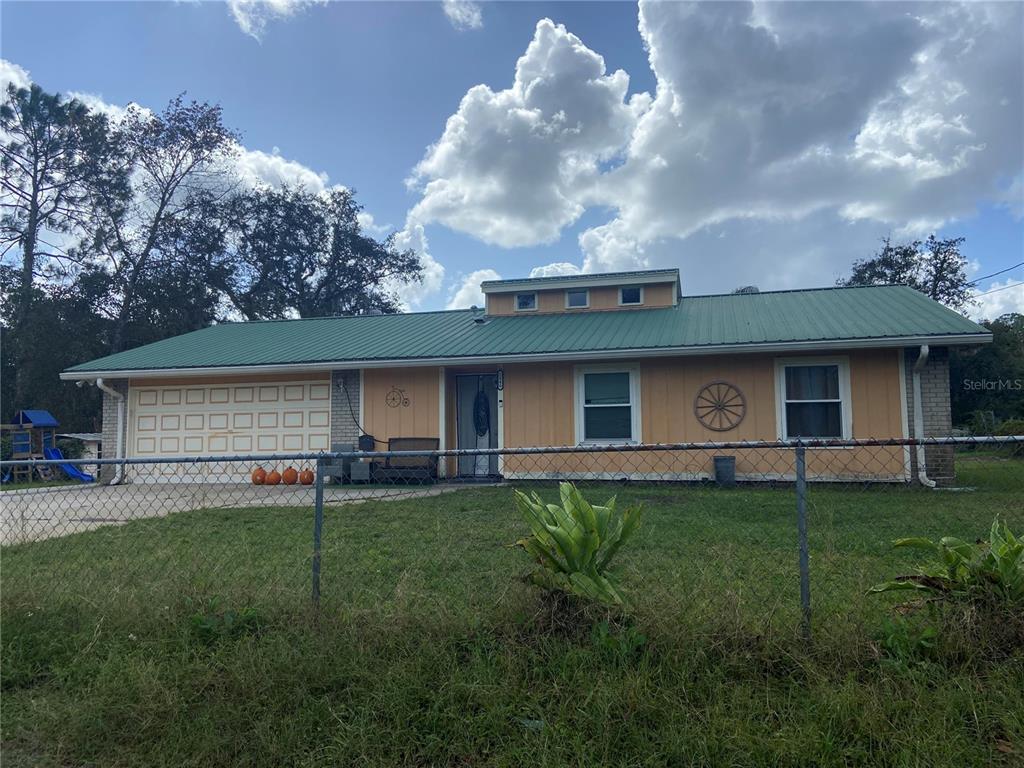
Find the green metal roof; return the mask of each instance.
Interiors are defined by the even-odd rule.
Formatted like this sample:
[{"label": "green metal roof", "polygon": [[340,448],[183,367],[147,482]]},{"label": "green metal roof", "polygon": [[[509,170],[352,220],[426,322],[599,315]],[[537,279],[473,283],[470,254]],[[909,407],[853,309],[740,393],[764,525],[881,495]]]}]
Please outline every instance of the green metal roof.
[{"label": "green metal roof", "polygon": [[554,354],[579,355],[634,351],[638,353],[698,352],[703,348],[741,347],[749,351],[754,345],[795,346],[809,343],[886,341],[920,343],[932,336],[946,343],[988,341],[988,330],[903,285],[683,297],[677,306],[667,308],[487,317],[480,311],[471,310],[221,324],[78,365],[65,372],[66,378],[78,373],[245,366],[305,365],[402,360],[464,359]]}]

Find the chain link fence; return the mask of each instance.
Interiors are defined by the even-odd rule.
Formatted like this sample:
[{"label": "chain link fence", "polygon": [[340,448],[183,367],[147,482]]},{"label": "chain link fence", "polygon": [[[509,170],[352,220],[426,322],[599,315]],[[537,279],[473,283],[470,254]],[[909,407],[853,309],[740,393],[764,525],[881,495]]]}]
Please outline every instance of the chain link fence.
[{"label": "chain link fence", "polygon": [[[954,535],[970,540],[983,536],[997,515],[1016,530],[1024,528],[1024,436],[927,439],[556,447],[461,451],[352,452],[309,455],[206,457],[159,460],[18,462],[20,483],[3,485],[0,525],[3,610],[59,610],[139,617],[230,609],[410,621],[425,616],[489,622],[540,611],[537,589],[519,578],[531,568],[525,553],[510,545],[529,533],[514,504],[512,489],[537,492],[548,501],[557,501],[557,481],[570,480],[595,504],[615,495],[620,505],[644,505],[644,524],[623,550],[618,571],[631,608],[650,622],[719,637],[823,636],[857,631],[892,607],[891,599],[865,596],[867,587],[908,570],[915,560],[890,546],[896,537]],[[104,483],[72,481],[68,467],[104,476]],[[6,461],[0,469],[5,477],[16,465]]]}]

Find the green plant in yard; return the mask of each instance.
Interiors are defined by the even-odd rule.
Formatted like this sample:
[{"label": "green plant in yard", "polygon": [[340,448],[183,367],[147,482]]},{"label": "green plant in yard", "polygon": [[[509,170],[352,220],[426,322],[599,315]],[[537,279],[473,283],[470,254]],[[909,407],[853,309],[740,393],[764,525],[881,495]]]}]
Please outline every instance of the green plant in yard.
[{"label": "green plant in yard", "polygon": [[559,487],[561,504],[546,504],[535,491],[529,496],[519,491],[515,492],[516,503],[531,529],[533,535],[515,542],[537,561],[540,567],[529,576],[532,582],[549,590],[560,591],[611,606],[623,605],[624,599],[614,577],[608,570],[615,555],[640,524],[642,507],[637,504],[618,514],[614,495],[603,506],[591,505],[572,483],[561,483]]},{"label": "green plant in yard", "polygon": [[209,645],[221,640],[236,639],[244,635],[258,632],[264,620],[255,608],[249,607],[238,610],[222,607],[218,598],[213,598],[208,601],[201,601],[198,611],[191,616],[190,627],[192,634],[203,643]]},{"label": "green plant in yard", "polygon": [[1024,542],[1013,535],[1006,524],[997,518],[991,528],[988,542],[971,544],[955,537],[944,537],[937,542],[924,538],[906,538],[897,540],[894,546],[921,549],[933,554],[933,560],[919,567],[915,574],[903,576],[872,587],[868,592],[876,593],[904,590],[917,591],[931,599],[954,602],[991,601],[998,604],[1019,605],[1024,604]]}]

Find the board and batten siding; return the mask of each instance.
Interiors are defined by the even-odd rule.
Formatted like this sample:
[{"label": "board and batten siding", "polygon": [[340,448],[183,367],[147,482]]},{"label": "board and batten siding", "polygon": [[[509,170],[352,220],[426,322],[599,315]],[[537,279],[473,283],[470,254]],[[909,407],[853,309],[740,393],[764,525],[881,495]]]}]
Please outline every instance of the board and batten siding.
[{"label": "board and batten siding", "polygon": [[385,450],[388,439],[395,437],[440,437],[440,381],[438,367],[412,367],[406,368],[365,369],[363,373],[363,429],[379,441],[378,450]]},{"label": "board and batten siding", "polygon": [[[643,443],[775,440],[777,436],[775,355],[739,355],[652,359],[622,362],[621,366],[639,369]],[[570,446],[575,443],[575,363],[553,362],[450,368],[445,370],[445,445],[455,449],[454,408],[454,374],[504,369],[503,447]],[[441,377],[438,366],[363,370],[363,427],[379,441],[381,450],[390,437],[440,437]],[[711,476],[712,453],[691,451],[672,453],[571,454],[547,456],[505,456],[502,471],[510,477],[646,476],[655,479],[691,479]],[[857,438],[890,438],[904,435],[898,349],[854,351],[813,355],[849,359],[853,436]],[[900,480],[906,479],[905,453],[902,448],[858,448],[809,451],[808,468],[811,477],[870,478]],[[739,387],[747,400],[747,414],[738,428],[722,433],[701,426],[693,411],[693,401],[701,386],[720,379]],[[749,478],[791,478],[793,473],[793,451],[754,449],[736,452],[738,475]]]},{"label": "board and batten siding", "polygon": [[[675,298],[675,285],[671,283],[656,283],[643,286],[643,305],[619,306],[619,286],[601,286],[589,288],[589,310],[629,310],[673,306]],[[514,298],[517,293],[530,293],[535,291],[527,289],[516,291],[488,294],[486,298],[486,310],[488,314],[497,315],[528,314],[562,312],[580,312],[584,309],[567,309],[565,305],[565,288],[544,290],[536,289],[538,309],[533,311],[516,312],[514,308]],[[629,286],[629,282],[622,285]]]},{"label": "board and batten siding", "polygon": [[[642,442],[649,443],[762,440],[778,439],[775,374],[776,355],[745,355],[652,359],[621,363],[639,370]],[[571,445],[575,443],[574,363],[505,365],[505,447]],[[853,438],[888,438],[904,436],[898,350],[866,350],[814,356],[844,357],[849,359]],[[630,474],[682,479],[710,476],[712,456],[707,452],[659,452],[626,454],[571,454],[547,457],[506,457],[505,474],[532,476],[543,470],[581,476],[590,473],[619,477]],[[903,448],[865,448],[855,449],[812,450],[808,457],[808,470],[812,477],[873,477],[903,480],[907,473]],[[724,380],[740,388],[748,402],[745,420],[734,429],[722,433],[704,428],[694,414],[693,401],[701,387],[715,380]],[[738,475],[749,477],[787,478],[793,475],[793,452],[761,450],[735,451]]]}]

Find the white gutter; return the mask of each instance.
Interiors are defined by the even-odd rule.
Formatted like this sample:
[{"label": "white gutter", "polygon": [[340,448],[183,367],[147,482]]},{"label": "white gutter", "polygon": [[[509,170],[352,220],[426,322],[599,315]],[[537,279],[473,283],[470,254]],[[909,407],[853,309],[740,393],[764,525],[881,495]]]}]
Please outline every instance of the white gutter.
[{"label": "white gutter", "polygon": [[[923,408],[920,377],[920,372],[927,362],[930,350],[928,344],[922,344],[912,370],[914,405],[914,435],[916,439],[924,438],[924,429]],[[916,446],[918,480],[923,485],[929,488],[936,488],[936,482],[928,477],[925,459],[925,447],[920,444]]]},{"label": "white gutter", "polygon": [[947,346],[989,343],[993,339],[990,333],[932,336],[887,337],[840,341],[776,342],[674,347],[597,350],[578,352],[543,352],[539,353],[445,357],[352,360],[254,365],[135,369],[96,371],[66,371],[59,374],[61,380],[91,380],[97,377],[116,378],[154,378],[172,376],[202,376],[265,373],[288,373],[300,371],[321,371],[374,368],[448,366],[494,363],[512,364],[517,363],[596,360],[603,361],[644,358],[698,356],[743,353],[767,353],[901,347],[932,344]]},{"label": "white gutter", "polygon": [[[100,390],[116,399],[117,403],[117,430],[115,456],[116,459],[124,459],[124,426],[125,400],[123,395],[103,382],[103,378],[96,378],[95,383]],[[117,485],[122,482],[124,473],[124,464],[116,464],[115,477],[111,480],[110,485]]]}]

